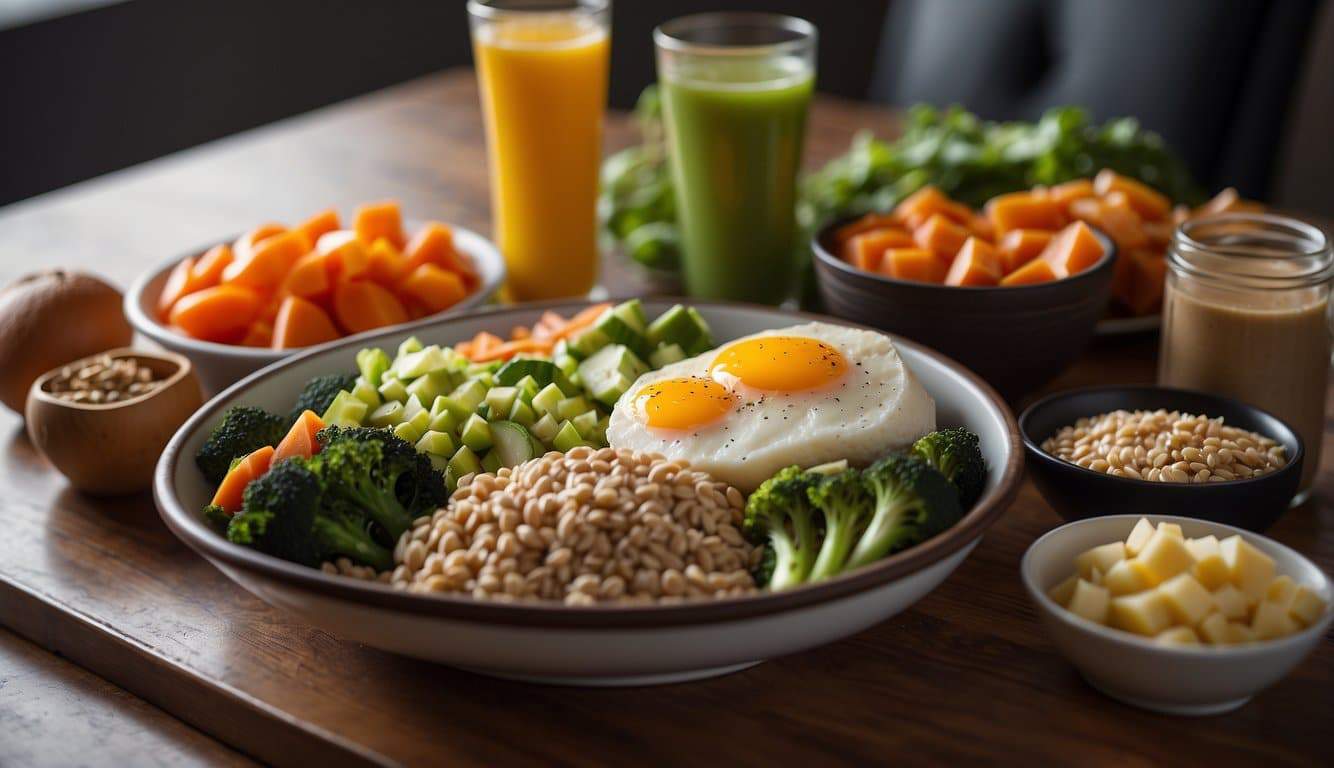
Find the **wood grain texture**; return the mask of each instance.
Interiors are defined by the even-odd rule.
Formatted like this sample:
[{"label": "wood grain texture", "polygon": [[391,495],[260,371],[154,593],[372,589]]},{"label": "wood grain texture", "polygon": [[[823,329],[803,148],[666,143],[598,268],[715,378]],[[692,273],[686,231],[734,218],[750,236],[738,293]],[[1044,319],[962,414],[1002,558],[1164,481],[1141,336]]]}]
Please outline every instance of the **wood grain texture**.
[{"label": "wood grain texture", "polygon": [[[719,679],[666,687],[620,690],[566,689],[497,681],[360,647],[298,622],[245,593],[169,535],[146,496],[98,502],[71,491],[30,447],[15,416],[2,414],[0,426],[0,514],[10,529],[0,540],[0,620],[40,644],[64,654],[250,755],[281,765],[326,763],[609,764],[897,762],[928,765],[949,761],[1151,765],[1185,760],[1313,765],[1328,761],[1329,741],[1317,724],[1334,722],[1334,641],[1329,638],[1289,678],[1233,714],[1205,719],[1166,718],[1120,705],[1091,690],[1046,639],[1017,578],[1023,549],[1061,521],[1026,482],[1017,501],[951,579],[909,611],[850,639]],[[472,73],[440,75],[0,211],[0,280],[35,266],[74,265],[97,269],[123,284],[156,260],[267,218],[294,219],[333,202],[343,208],[372,197],[397,196],[412,215],[437,217],[487,231],[486,174]],[[1154,341],[1101,342],[1052,387],[1152,380]],[[1315,501],[1288,514],[1271,533],[1334,571],[1334,472],[1324,471]],[[822,100],[813,114],[808,162],[817,163],[840,151],[859,127],[888,132],[893,121],[882,111]],[[631,140],[624,118],[610,120],[609,147]],[[644,285],[619,270],[608,277],[617,292]],[[1333,427],[1325,433],[1327,455],[1334,455]]]}]

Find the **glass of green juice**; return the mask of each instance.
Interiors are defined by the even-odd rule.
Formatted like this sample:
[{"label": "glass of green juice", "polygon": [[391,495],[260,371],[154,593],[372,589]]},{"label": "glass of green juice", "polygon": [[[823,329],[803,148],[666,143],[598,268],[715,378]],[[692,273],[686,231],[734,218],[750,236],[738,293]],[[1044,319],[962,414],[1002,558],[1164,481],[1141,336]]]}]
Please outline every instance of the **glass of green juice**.
[{"label": "glass of green juice", "polygon": [[817,30],[811,23],[795,17],[762,13],[708,13],[686,16],[665,23],[654,30],[659,86],[662,94],[670,160],[683,240],[683,277],[687,294],[696,297],[778,304],[791,296],[797,274],[795,201],[808,107],[814,87]]}]

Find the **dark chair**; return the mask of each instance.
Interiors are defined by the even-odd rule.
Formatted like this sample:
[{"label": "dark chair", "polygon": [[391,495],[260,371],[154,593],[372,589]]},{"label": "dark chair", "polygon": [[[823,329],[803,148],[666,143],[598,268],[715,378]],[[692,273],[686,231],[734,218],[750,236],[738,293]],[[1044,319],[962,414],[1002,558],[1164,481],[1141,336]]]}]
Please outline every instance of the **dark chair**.
[{"label": "dark chair", "polygon": [[1033,119],[1051,105],[1084,104],[1098,120],[1130,114],[1158,133],[1182,155],[1198,180],[1211,190],[1234,185],[1249,197],[1267,198],[1290,103],[1320,0],[895,0],[887,17],[870,94],[873,99],[901,105],[922,101],[939,105],[958,103],[990,119]]}]

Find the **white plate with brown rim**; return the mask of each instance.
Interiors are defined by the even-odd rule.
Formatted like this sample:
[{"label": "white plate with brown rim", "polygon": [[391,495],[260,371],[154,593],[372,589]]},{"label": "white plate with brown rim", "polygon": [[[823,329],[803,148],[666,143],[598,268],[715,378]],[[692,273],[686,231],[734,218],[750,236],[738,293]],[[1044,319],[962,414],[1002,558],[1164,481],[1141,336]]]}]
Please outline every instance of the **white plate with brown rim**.
[{"label": "white plate with brown rim", "polygon": [[[302,353],[249,375],[205,404],[172,438],[155,469],[154,495],[162,517],[172,532],[249,592],[343,638],[393,652],[513,679],[572,685],[636,685],[677,682],[722,674],[849,636],[896,615],[930,592],[955,570],[1012,500],[1022,475],[1022,453],[1015,419],[1001,398],[973,373],[928,348],[896,338],[901,355],[936,401],[938,424],[967,427],[978,434],[990,470],[984,495],[956,526],[923,544],[838,578],[782,592],[671,605],[570,607],[553,603],[495,604],[465,596],[417,594],[293,564],[226,541],[203,522],[199,514],[212,492],[191,459],[223,411],[234,405],[254,405],[284,413],[309,377],[352,367],[355,350],[368,345],[393,347],[407,334],[399,328]],[[534,323],[546,309],[569,315],[587,305],[581,302],[557,302],[491,310],[419,325],[411,331],[425,343],[453,344],[483,331],[499,332]],[[693,301],[720,342],[813,319],[838,320],[750,305]],[[677,301],[657,298],[643,301],[650,316],[665,311]]]}]

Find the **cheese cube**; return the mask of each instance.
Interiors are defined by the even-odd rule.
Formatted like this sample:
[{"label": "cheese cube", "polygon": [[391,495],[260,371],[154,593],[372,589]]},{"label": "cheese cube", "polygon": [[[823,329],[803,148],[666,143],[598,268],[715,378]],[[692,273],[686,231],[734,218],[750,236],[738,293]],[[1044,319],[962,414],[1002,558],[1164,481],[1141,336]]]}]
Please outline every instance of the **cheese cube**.
[{"label": "cheese cube", "polygon": [[1151,588],[1157,582],[1141,561],[1136,558],[1130,558],[1117,563],[1103,576],[1103,584],[1113,596],[1136,593]]},{"label": "cheese cube", "polygon": [[1049,598],[1054,602],[1063,607],[1067,607],[1075,589],[1076,584],[1079,579],[1077,575],[1072,576],[1053,587],[1047,593]]},{"label": "cheese cube", "polygon": [[1180,525],[1173,523],[1163,522],[1158,524],[1157,530],[1174,536],[1179,539],[1184,539],[1184,535]]},{"label": "cheese cube", "polygon": [[1081,579],[1076,585],[1068,607],[1071,612],[1090,620],[1105,625],[1108,616],[1110,600],[1110,593],[1105,588]]},{"label": "cheese cube", "polygon": [[1288,609],[1290,615],[1304,626],[1309,626],[1317,622],[1326,610],[1326,603],[1322,598],[1306,586],[1297,586]]},{"label": "cheese cube", "polygon": [[1162,582],[1190,568],[1194,562],[1182,539],[1160,529],[1151,538],[1137,557],[1146,567],[1157,582]]},{"label": "cheese cube", "polygon": [[1256,638],[1253,632],[1247,625],[1237,622],[1229,622],[1227,626],[1227,644],[1237,644],[1254,642]]},{"label": "cheese cube", "polygon": [[1179,626],[1165,630],[1154,637],[1155,642],[1170,645],[1199,645],[1199,639],[1194,630],[1186,626]]},{"label": "cheese cube", "polygon": [[1298,627],[1295,621],[1289,616],[1286,608],[1276,603],[1265,600],[1259,603],[1250,627],[1256,639],[1263,640],[1283,637],[1297,631]]},{"label": "cheese cube", "polygon": [[1155,590],[1113,598],[1110,605],[1109,622],[1114,627],[1146,636],[1154,636],[1170,626],[1172,621],[1172,614],[1162,594]]},{"label": "cheese cube", "polygon": [[1227,644],[1229,636],[1227,619],[1222,613],[1214,612],[1207,617],[1199,624],[1199,635],[1205,642],[1215,645]]},{"label": "cheese cube", "polygon": [[1285,610],[1289,610],[1296,593],[1297,585],[1288,575],[1282,575],[1270,582],[1263,599],[1283,606]]},{"label": "cheese cube", "polygon": [[1245,620],[1249,613],[1249,606],[1245,596],[1233,584],[1227,583],[1213,592],[1214,602],[1219,612],[1226,618],[1230,620]]},{"label": "cheese cube", "polygon": [[1095,547],[1079,555],[1075,559],[1077,571],[1082,578],[1089,579],[1092,575],[1093,568],[1097,568],[1100,572],[1105,573],[1117,562],[1125,559],[1125,546],[1121,541],[1111,543]]},{"label": "cheese cube", "polygon": [[1274,560],[1236,534],[1220,542],[1220,551],[1229,571],[1231,582],[1241,590],[1251,605],[1260,601],[1274,577],[1275,569]]},{"label": "cheese cube", "polygon": [[1142,517],[1136,524],[1129,535],[1125,543],[1126,552],[1128,557],[1133,557],[1138,555],[1155,531],[1154,527],[1147,519]]},{"label": "cheese cube", "polygon": [[1179,623],[1192,627],[1213,612],[1215,607],[1213,597],[1190,573],[1181,573],[1158,586],[1158,590],[1163,596],[1171,613]]},{"label": "cheese cube", "polygon": [[1228,568],[1222,557],[1217,537],[1210,535],[1202,538],[1185,540],[1185,544],[1195,561],[1191,571],[1195,578],[1210,590],[1216,589],[1229,581],[1230,575]]}]

